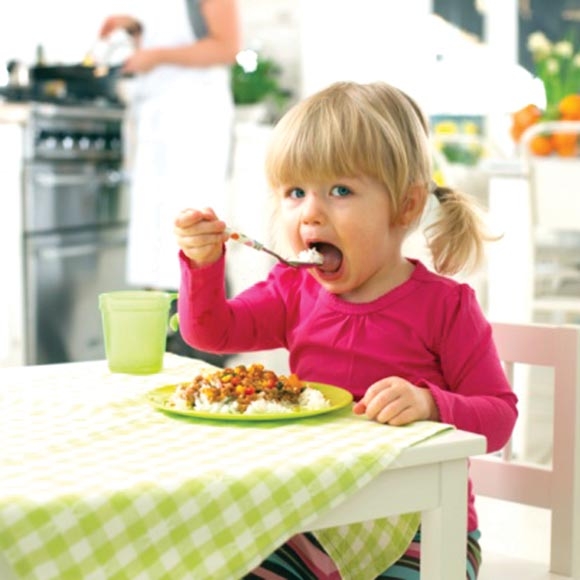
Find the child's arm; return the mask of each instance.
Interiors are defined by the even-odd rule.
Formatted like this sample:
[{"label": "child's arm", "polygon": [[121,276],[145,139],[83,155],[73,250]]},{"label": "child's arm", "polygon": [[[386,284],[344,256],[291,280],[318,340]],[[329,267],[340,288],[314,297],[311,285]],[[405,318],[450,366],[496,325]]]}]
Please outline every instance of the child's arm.
[{"label": "child's arm", "polygon": [[448,295],[446,304],[437,311],[433,311],[428,335],[436,337],[433,342],[426,339],[430,352],[437,353],[444,381],[439,384],[425,379],[411,368],[405,378],[394,376],[386,377],[370,385],[362,399],[353,407],[356,414],[366,414],[370,419],[393,425],[402,425],[418,420],[437,420],[454,425],[458,428],[485,435],[488,441],[488,451],[501,449],[509,438],[517,417],[516,396],[512,391],[502,367],[492,338],[491,327],[475,300],[472,290],[464,286]]},{"label": "child's arm", "polygon": [[209,352],[224,353],[233,353],[280,348],[287,348],[286,339],[286,301],[279,291],[280,284],[289,292],[297,293],[296,286],[299,282],[295,280],[298,270],[281,266],[275,266],[266,280],[256,284],[229,301],[225,292],[225,253],[215,262],[200,267],[193,264],[182,251],[180,255],[181,275],[181,283],[178,300],[179,325],[182,336],[186,342],[195,348]]},{"label": "child's arm", "polygon": [[517,398],[510,385],[498,355],[493,339],[491,326],[483,314],[472,290],[462,286],[456,297],[456,303],[449,308],[438,349],[439,358],[447,388],[442,388],[432,385],[426,380],[417,385],[429,388],[439,411],[441,421],[454,425],[458,428],[487,436],[488,451],[494,451],[502,448],[509,439],[517,418]]}]

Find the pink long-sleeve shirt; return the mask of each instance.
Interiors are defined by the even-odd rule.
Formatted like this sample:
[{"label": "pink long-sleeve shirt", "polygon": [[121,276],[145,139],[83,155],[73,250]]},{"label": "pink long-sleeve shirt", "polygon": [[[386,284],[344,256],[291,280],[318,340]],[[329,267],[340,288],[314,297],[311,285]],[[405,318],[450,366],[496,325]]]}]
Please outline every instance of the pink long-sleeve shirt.
[{"label": "pink long-sleeve shirt", "polygon": [[[492,339],[491,326],[484,316],[473,291],[469,286],[431,272],[422,263],[413,260],[415,270],[407,281],[372,302],[366,303],[350,303],[326,291],[304,270],[275,265],[265,281],[257,283],[231,300],[226,300],[224,285],[225,257],[210,266],[195,268],[182,253],[180,257],[182,279],[178,305],[182,337],[193,347],[210,352],[233,353],[280,348],[289,349],[289,368],[302,379],[335,385],[347,389],[359,400],[370,385],[384,377],[397,376],[430,390],[438,409],[441,421],[487,437],[487,451],[501,450],[511,434],[517,417],[516,398],[509,385]],[[477,523],[472,486],[469,482],[468,530],[476,530]]]}]

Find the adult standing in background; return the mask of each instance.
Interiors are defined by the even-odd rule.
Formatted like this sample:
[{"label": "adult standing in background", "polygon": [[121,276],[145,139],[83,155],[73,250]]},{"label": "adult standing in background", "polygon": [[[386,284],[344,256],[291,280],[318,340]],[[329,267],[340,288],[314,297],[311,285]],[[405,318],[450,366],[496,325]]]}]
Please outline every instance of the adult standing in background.
[{"label": "adult standing in background", "polygon": [[104,38],[119,29],[124,29],[134,37],[136,50],[124,63],[124,72],[135,75],[128,111],[130,124],[134,129],[134,148],[130,153],[131,197],[127,278],[130,285],[143,288],[176,289],[179,285],[179,274],[173,232],[173,219],[179,209],[193,205],[218,207],[221,215],[227,216],[226,182],[232,145],[233,117],[233,100],[230,83],[230,67],[240,49],[241,35],[237,0],[165,0],[161,2],[141,2],[135,2],[133,13],[108,16],[101,27],[100,36]]},{"label": "adult standing in background", "polygon": [[[109,16],[101,25],[100,36],[104,38],[122,28],[134,38],[135,52],[124,62],[124,72],[135,75],[127,112],[132,144],[129,148],[130,206],[127,283],[138,288],[176,290],[179,286],[179,271],[173,231],[174,217],[181,208],[194,205],[217,207],[220,214],[227,217],[226,183],[232,147],[234,105],[230,82],[230,67],[240,49],[241,35],[237,0],[166,0],[162,2],[134,0],[126,13]],[[167,350],[182,355],[193,356],[223,367],[227,357],[201,352],[186,345],[178,332],[168,335]]]}]

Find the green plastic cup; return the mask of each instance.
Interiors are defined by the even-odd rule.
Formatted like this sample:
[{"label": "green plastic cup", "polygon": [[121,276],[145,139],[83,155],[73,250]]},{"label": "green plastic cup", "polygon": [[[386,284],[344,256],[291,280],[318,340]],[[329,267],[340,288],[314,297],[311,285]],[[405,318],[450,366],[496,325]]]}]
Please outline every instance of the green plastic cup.
[{"label": "green plastic cup", "polygon": [[170,305],[176,294],[157,291],[115,291],[99,294],[99,305],[101,312],[105,350],[109,368],[113,372],[143,375],[157,373],[163,368],[163,358],[165,353]]}]

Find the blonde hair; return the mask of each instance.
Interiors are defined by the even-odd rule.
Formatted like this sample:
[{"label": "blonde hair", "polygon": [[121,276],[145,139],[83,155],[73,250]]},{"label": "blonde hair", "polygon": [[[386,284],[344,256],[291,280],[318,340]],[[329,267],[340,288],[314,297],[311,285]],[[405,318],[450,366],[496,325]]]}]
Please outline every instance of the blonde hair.
[{"label": "blonde hair", "polygon": [[275,127],[266,158],[266,178],[271,188],[315,180],[330,180],[340,177],[372,177],[384,185],[388,193],[393,223],[399,222],[410,188],[416,188],[420,200],[415,218],[417,223],[423,211],[429,194],[434,192],[440,201],[439,217],[424,230],[435,270],[443,274],[452,275],[465,268],[478,266],[483,257],[483,242],[491,238],[485,233],[476,202],[466,195],[448,188],[432,188],[432,158],[428,124],[421,110],[414,100],[397,88],[382,82],[363,84],[351,82],[338,82],[300,102],[288,111]]}]

